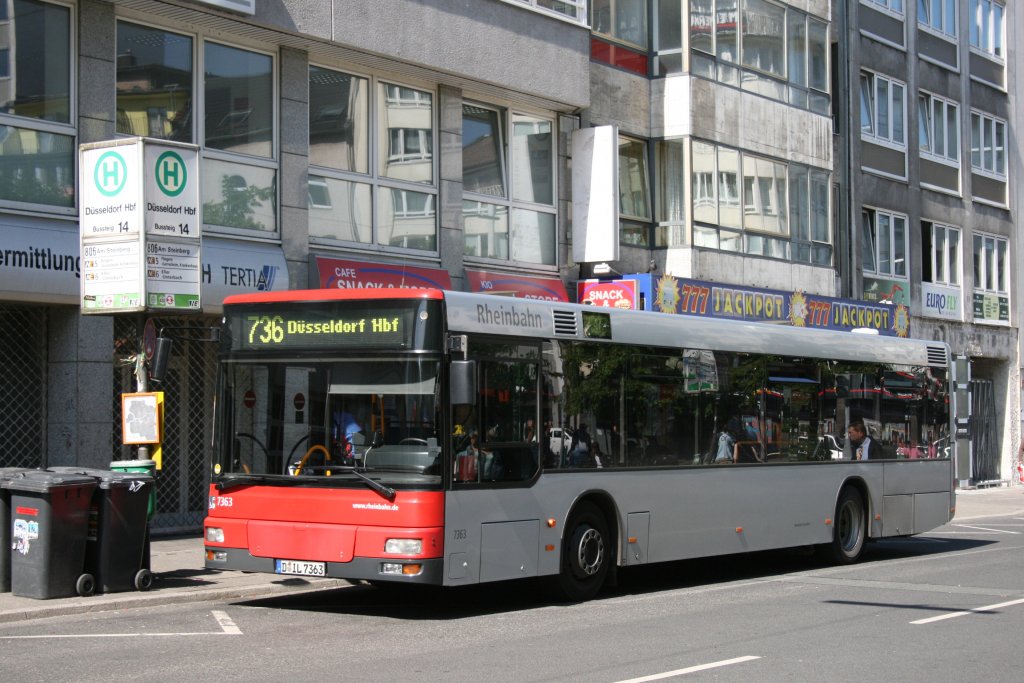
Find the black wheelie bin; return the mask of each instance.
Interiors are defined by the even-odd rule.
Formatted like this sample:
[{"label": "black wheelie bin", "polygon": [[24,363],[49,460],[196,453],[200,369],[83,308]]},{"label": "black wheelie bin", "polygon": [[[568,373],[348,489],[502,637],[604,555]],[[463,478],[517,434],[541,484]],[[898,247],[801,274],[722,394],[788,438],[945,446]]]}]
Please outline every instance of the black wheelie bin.
[{"label": "black wheelie bin", "polygon": [[85,569],[95,577],[96,591],[105,593],[132,590],[148,590],[152,584],[146,541],[148,530],[148,507],[154,478],[144,473],[68,467],[53,467],[49,471],[94,477],[97,484],[92,497],[85,558]]},{"label": "black wheelie bin", "polygon": [[[9,502],[10,495],[8,490],[0,486],[0,592],[10,592],[11,588],[10,582],[11,554],[11,535],[12,521]],[[32,470],[28,468],[7,467],[9,468],[0,468],[0,483],[11,478],[15,478],[21,474]]]},{"label": "black wheelie bin", "polygon": [[70,473],[58,473],[40,470],[27,472],[0,483],[10,494],[11,534],[11,586],[13,595],[41,599],[93,594],[95,586],[93,575],[85,571],[85,551],[91,498],[96,485],[96,478]]}]

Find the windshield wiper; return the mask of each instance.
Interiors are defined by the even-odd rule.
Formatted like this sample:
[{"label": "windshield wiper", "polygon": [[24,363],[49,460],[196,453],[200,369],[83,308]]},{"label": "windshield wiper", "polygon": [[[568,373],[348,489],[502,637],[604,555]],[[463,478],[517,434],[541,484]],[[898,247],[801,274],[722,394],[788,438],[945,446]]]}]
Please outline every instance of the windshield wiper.
[{"label": "windshield wiper", "polygon": [[263,484],[273,482],[276,486],[283,483],[292,484],[292,480],[286,480],[273,475],[226,473],[222,475],[214,482],[215,488],[219,491],[223,491],[241,486],[256,484]]},{"label": "windshield wiper", "polygon": [[370,488],[390,501],[394,499],[396,495],[396,490],[371,478],[352,466],[346,465],[323,465],[303,468],[303,472],[310,471],[327,471],[331,472],[338,471],[353,474],[362,481]]}]

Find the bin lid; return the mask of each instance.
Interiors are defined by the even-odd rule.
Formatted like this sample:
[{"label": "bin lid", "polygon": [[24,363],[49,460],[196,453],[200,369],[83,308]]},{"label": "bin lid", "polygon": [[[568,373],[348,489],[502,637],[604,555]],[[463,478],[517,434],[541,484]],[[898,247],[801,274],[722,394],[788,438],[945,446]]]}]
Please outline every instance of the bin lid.
[{"label": "bin lid", "polygon": [[127,468],[146,468],[155,469],[156,465],[155,460],[149,459],[138,459],[134,460],[119,460],[111,462],[110,467],[113,469],[121,470]]},{"label": "bin lid", "polygon": [[42,470],[32,470],[4,480],[0,484],[4,488],[14,491],[45,492],[62,488],[86,488],[91,491],[97,485],[94,477],[70,473],[59,473]]},{"label": "bin lid", "polygon": [[27,472],[36,471],[31,468],[15,467],[5,467],[0,469],[0,480],[17,476],[22,473]]},{"label": "bin lid", "polygon": [[62,466],[48,468],[51,472],[63,474],[76,474],[91,477],[97,481],[99,488],[103,489],[116,488],[134,488],[154,481],[153,477],[145,473],[116,471],[82,467]]}]

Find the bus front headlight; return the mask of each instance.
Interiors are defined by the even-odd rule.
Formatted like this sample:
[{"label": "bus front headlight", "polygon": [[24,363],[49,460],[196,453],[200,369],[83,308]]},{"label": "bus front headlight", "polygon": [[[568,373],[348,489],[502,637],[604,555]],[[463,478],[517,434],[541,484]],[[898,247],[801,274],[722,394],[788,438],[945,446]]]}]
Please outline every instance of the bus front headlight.
[{"label": "bus front headlight", "polygon": [[387,539],[385,543],[385,553],[392,554],[415,555],[422,553],[422,539],[400,538],[394,538],[392,539]]}]

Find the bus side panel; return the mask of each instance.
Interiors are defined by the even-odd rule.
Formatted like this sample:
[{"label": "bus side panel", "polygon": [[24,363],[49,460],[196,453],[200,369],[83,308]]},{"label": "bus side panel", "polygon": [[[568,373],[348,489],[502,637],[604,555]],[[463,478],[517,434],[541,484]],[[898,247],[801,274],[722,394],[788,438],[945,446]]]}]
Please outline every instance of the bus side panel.
[{"label": "bus side panel", "polygon": [[450,491],[445,498],[445,570],[444,585],[459,585],[556,573],[558,568],[558,550],[560,542],[560,527],[550,528],[547,524],[546,507],[539,502],[537,486],[528,488],[501,489],[490,488]]},{"label": "bus side panel", "polygon": [[614,500],[618,564],[626,564],[628,536],[624,527],[629,515],[649,514],[648,562],[658,562],[831,542],[837,498],[844,483],[854,480],[862,481],[870,495],[866,502],[871,536],[881,536],[883,500],[883,462],[792,465],[723,466],[675,470],[634,470],[546,473],[530,488],[457,490],[446,495],[446,585],[458,585],[517,575],[522,562],[501,571],[492,565],[484,572],[483,525],[528,522],[536,527],[537,575],[558,573],[562,540],[573,504],[583,496],[598,493]]}]

